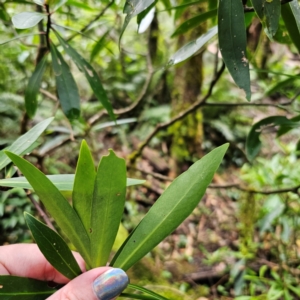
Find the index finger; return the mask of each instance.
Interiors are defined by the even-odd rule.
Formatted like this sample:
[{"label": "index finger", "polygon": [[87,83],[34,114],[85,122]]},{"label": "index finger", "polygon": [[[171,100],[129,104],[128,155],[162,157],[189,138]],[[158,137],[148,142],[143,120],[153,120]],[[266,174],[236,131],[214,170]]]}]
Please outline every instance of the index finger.
[{"label": "index finger", "polygon": [[[14,245],[0,246],[0,275],[11,275],[23,277],[27,277],[44,281],[53,281],[57,283],[63,284],[69,282],[70,280],[57,271],[46,259],[40,251],[36,244],[12,244]],[[77,253],[73,253],[80,267],[83,272],[85,271],[85,265],[84,261],[81,256]]]}]

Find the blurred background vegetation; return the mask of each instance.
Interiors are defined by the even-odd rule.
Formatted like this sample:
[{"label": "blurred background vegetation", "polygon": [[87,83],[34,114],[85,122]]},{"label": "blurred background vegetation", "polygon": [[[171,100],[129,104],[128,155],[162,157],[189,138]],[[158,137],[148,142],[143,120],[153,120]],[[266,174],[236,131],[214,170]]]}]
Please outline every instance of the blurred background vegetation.
[{"label": "blurred background vegetation", "polygon": [[[69,121],[61,110],[56,88],[54,71],[47,65],[40,87],[37,112],[31,120],[25,112],[24,94],[45,42],[42,35],[28,35],[8,43],[4,42],[18,36],[46,31],[46,19],[33,28],[23,30],[15,29],[10,19],[18,13],[26,11],[41,11],[42,7],[32,1],[0,0],[0,55],[0,149],[4,148],[39,122],[53,115],[55,119],[26,158],[47,174],[74,174],[81,140],[86,139],[97,162],[111,147],[120,156],[127,160],[128,176],[146,179],[146,183],[138,187],[129,187],[123,224],[125,229],[121,240],[132,230],[171,181],[207,152],[228,141],[230,146],[219,172],[196,210],[178,229],[130,271],[133,280],[174,299],[300,299],[300,262],[299,133],[297,126],[285,127],[275,122],[260,128],[261,150],[256,158],[250,161],[245,150],[246,140],[253,124],[270,116],[283,116],[298,121],[300,98],[300,63],[298,50],[292,42],[282,20],[274,40],[269,40],[253,10],[246,14],[247,42],[247,55],[250,65],[252,100],[247,102],[243,91],[235,85],[228,71],[224,69],[217,38],[213,38],[186,61],[173,65],[172,57],[179,48],[196,39],[217,24],[216,12],[218,1],[160,0],[130,21],[119,42],[124,22],[123,1],[56,1],[60,6],[52,16],[52,22],[65,40],[92,65],[98,74],[114,109],[118,125],[113,122],[94,95],[86,79],[63,49],[59,48],[71,70],[79,89],[81,112],[80,118]],[[32,241],[22,215],[24,211],[39,215],[25,190],[0,188],[0,233],[1,244]],[[9,177],[15,171],[9,166],[0,172],[0,178]],[[53,33],[50,38],[57,43]],[[278,134],[278,128],[286,134]],[[180,116],[189,109],[185,117]]]}]

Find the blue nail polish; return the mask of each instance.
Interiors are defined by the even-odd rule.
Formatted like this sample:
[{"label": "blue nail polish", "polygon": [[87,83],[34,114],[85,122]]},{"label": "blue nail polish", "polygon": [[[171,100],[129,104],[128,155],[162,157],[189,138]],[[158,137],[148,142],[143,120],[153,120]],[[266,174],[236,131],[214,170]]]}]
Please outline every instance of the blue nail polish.
[{"label": "blue nail polish", "polygon": [[115,268],[107,271],[101,275],[94,281],[93,286],[94,291],[99,300],[110,300],[119,295],[127,286],[129,282],[129,280],[127,274],[121,269]]}]

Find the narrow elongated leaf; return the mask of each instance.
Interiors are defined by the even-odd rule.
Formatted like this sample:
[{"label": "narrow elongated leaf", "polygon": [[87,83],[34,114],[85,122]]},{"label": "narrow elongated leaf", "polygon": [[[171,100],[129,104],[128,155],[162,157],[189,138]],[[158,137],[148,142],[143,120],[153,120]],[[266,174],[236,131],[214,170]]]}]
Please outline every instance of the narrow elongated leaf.
[{"label": "narrow elongated leaf", "polygon": [[1,151],[0,152],[0,170],[4,168],[6,166],[12,161],[5,155],[4,150],[7,150],[12,152],[18,155],[22,155],[26,153],[35,143],[36,141],[45,130],[48,126],[53,120],[55,118],[51,117],[41,122],[36,125],[26,133],[18,138],[13,144]]},{"label": "narrow elongated leaf", "polygon": [[128,299],[132,299],[149,300],[156,300],[158,299],[153,297],[155,296],[145,295],[138,294],[126,293],[120,293],[122,294],[118,296],[121,297]]},{"label": "narrow elongated leaf", "polygon": [[153,299],[162,300],[168,300],[168,299],[150,290],[140,286],[133,284],[128,284],[128,288],[130,288],[144,293],[153,297],[155,298]]},{"label": "narrow elongated leaf", "polygon": [[246,32],[244,16],[244,11],[242,1],[232,0],[219,0],[218,17],[218,28],[219,44],[221,53],[226,66],[237,86],[245,91],[247,100],[250,101],[251,95],[250,82],[249,63],[246,57]]},{"label": "narrow elongated leaf", "polygon": [[127,14],[130,14],[132,18],[148,8],[151,4],[155,2],[155,0],[127,0],[125,4],[123,12]]},{"label": "narrow elongated leaf", "polygon": [[47,177],[30,163],[18,156],[10,152],[5,152],[27,179],[46,208],[58,225],[77,249],[83,257],[88,265],[90,265],[89,247],[90,243],[89,238],[81,221],[75,211],[59,191]]},{"label": "narrow elongated leaf", "polygon": [[208,41],[216,35],[218,31],[217,26],[214,27],[210,29],[204,34],[197,39],[188,43],[181,48],[174,54],[171,57],[168,63],[168,67],[169,66],[175,65],[189,58],[199,51]]},{"label": "narrow elongated leaf", "polygon": [[112,260],[111,265],[126,270],[154,248],[159,243],[167,236],[192,212],[199,202],[204,194],[207,187],[211,181],[221,162],[228,147],[228,143],[215,149],[193,165],[185,172],[172,182],[172,183],[151,208],[139,224],[133,231]]},{"label": "narrow elongated leaf", "polygon": [[115,238],[117,234],[124,209],[126,189],[126,165],[125,160],[117,157],[111,149],[110,154],[107,156],[102,157],[97,172],[94,190],[91,214],[91,226],[90,233],[91,247],[92,267],[106,266]]},{"label": "narrow elongated leaf", "polygon": [[279,0],[251,0],[253,6],[258,16],[261,21],[266,33],[271,40],[276,33],[279,25],[279,21],[281,12],[281,1]]},{"label": "narrow elongated leaf", "polygon": [[105,40],[109,32],[108,30],[100,39],[95,45],[92,51],[91,50],[90,62],[92,62],[97,55],[98,55],[101,50],[107,43],[107,41]]},{"label": "narrow elongated leaf", "polygon": [[[65,174],[61,175],[47,175],[46,177],[55,185],[58,190],[67,192],[73,190],[74,181],[75,175],[73,174]],[[0,186],[11,187],[18,187],[26,189],[33,189],[29,182],[28,181],[25,177],[18,177],[14,178],[0,179]],[[127,177],[127,181],[126,185],[129,186],[137,185],[142,184],[146,181],[144,180],[128,178]]]},{"label": "narrow elongated leaf", "polygon": [[122,37],[129,23],[132,18],[145,10],[156,1],[154,0],[127,0],[126,2],[123,10],[124,14],[128,14],[127,15],[125,18],[124,23],[122,27],[119,39],[119,44],[120,42]]},{"label": "narrow elongated leaf", "polygon": [[165,11],[176,10],[180,10],[184,8],[186,8],[190,6],[197,5],[197,4],[207,2],[207,0],[199,0],[197,1],[192,1],[188,3],[186,3],[176,6],[172,6],[166,9]]},{"label": "narrow elongated leaf", "polygon": [[0,275],[0,287],[1,285],[0,294],[0,298],[4,300],[33,300],[31,299],[38,300],[43,300],[47,298],[57,290],[53,288],[50,288],[47,282],[37,280],[29,278],[13,276],[9,275]]},{"label": "narrow elongated leaf", "polygon": [[25,212],[25,219],[28,226],[40,250],[51,265],[62,274],[67,278],[72,279],[76,277],[82,273],[80,268],[71,251],[68,246],[62,238],[54,231],[47,226],[36,219],[30,214]]},{"label": "narrow elongated leaf", "polygon": [[74,183],[72,198],[74,208],[81,220],[87,232],[88,232],[91,227],[90,220],[92,203],[94,186],[96,175],[94,163],[92,156],[86,142],[83,140],[82,142],[78,160],[77,165]]},{"label": "narrow elongated leaf", "polygon": [[115,121],[115,117],[113,111],[112,106],[109,100],[98,75],[92,66],[73,48],[55,31],[54,31],[60,43],[64,48],[66,52],[73,60],[77,66],[80,71],[84,73],[95,95],[100,102],[107,111],[111,118]]},{"label": "narrow elongated leaf", "polygon": [[24,12],[17,14],[12,17],[12,21],[14,26],[19,29],[25,29],[30,28],[38,24],[46,15],[41,13],[35,12]]},{"label": "narrow elongated leaf", "polygon": [[152,22],[155,16],[156,9],[155,6],[156,3],[153,3],[153,4],[146,9],[146,10],[139,14],[137,18],[138,28],[138,33],[141,34],[145,32],[148,29]]},{"label": "narrow elongated leaf", "polygon": [[272,127],[280,125],[282,125],[286,127],[290,127],[295,128],[300,126],[299,122],[288,119],[284,116],[272,116],[264,119],[254,124],[251,129],[247,137],[246,144],[246,154],[249,160],[252,161],[256,156],[259,152],[261,148],[261,142],[259,138],[263,128],[272,126]]},{"label": "narrow elongated leaf", "polygon": [[37,35],[41,35],[43,33],[33,33],[29,34],[19,35],[15,37],[8,40],[2,41],[0,41],[0,45],[2,45],[10,42],[13,41],[26,37],[31,36]]},{"label": "narrow elongated leaf", "polygon": [[28,85],[25,91],[25,105],[26,111],[29,117],[32,118],[35,114],[37,107],[37,97],[40,86],[41,81],[45,70],[47,56],[45,55],[42,59],[37,65],[30,79],[29,80]]},{"label": "narrow elongated leaf", "polygon": [[60,103],[63,111],[67,117],[71,120],[78,118],[80,114],[80,98],[77,86],[75,81],[70,71],[70,69],[60,53],[51,42],[50,51],[51,49],[52,63],[56,79],[56,85]]},{"label": "narrow elongated leaf", "polygon": [[213,10],[200,14],[190,19],[189,19],[180,25],[172,35],[171,37],[174,37],[184,33],[198,26],[202,23],[211,18],[215,17],[217,14],[217,9],[213,9]]},{"label": "narrow elongated leaf", "polygon": [[297,0],[293,0],[293,1],[281,6],[281,14],[285,24],[290,37],[294,44],[298,50],[299,53],[300,51],[300,8],[299,4]]}]

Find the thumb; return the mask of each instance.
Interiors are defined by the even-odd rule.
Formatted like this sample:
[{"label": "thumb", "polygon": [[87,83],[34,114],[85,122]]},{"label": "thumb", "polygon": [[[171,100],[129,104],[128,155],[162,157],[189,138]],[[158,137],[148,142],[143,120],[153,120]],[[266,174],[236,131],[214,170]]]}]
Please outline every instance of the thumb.
[{"label": "thumb", "polygon": [[127,274],[121,269],[105,267],[102,267],[93,269],[82,274],[71,281],[66,285],[48,298],[48,300],[92,300],[111,300],[120,294],[128,285],[129,281]]}]

